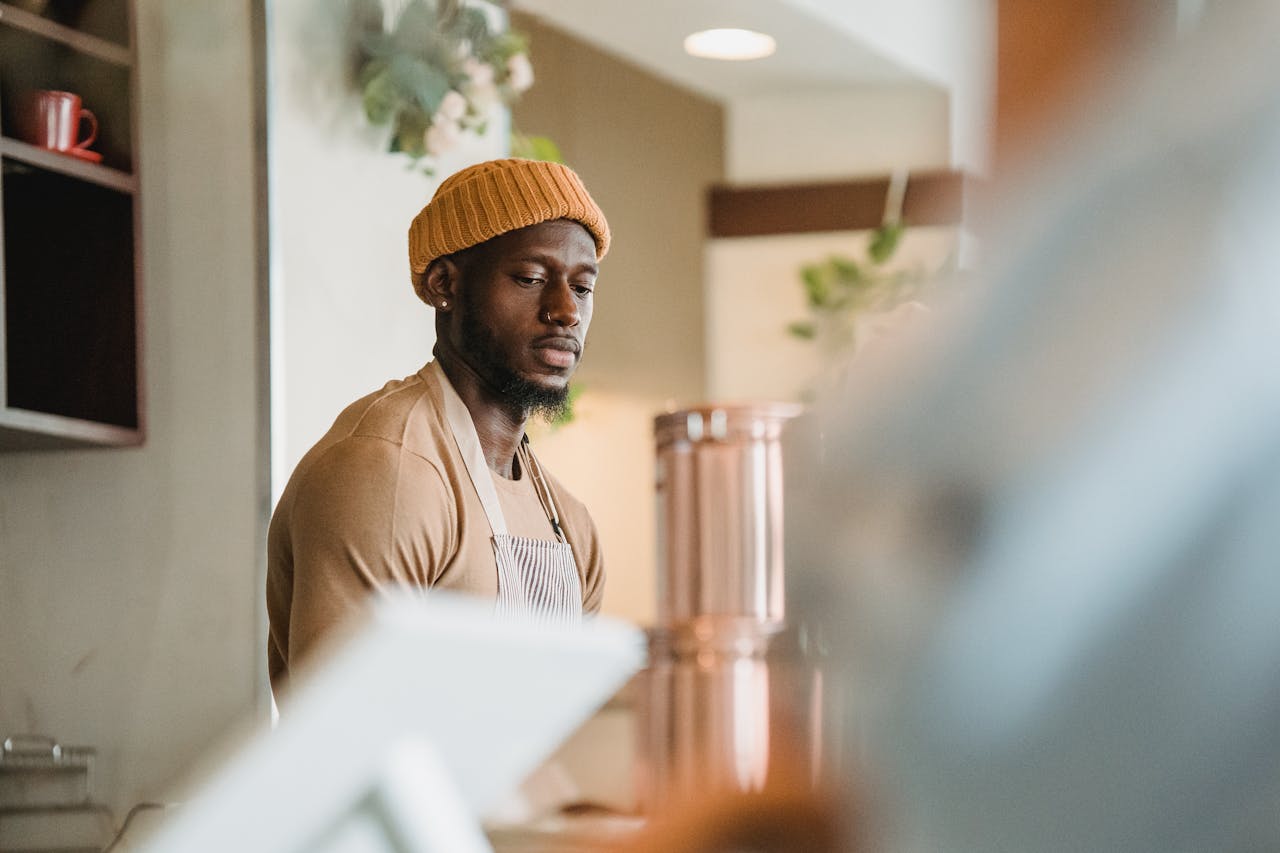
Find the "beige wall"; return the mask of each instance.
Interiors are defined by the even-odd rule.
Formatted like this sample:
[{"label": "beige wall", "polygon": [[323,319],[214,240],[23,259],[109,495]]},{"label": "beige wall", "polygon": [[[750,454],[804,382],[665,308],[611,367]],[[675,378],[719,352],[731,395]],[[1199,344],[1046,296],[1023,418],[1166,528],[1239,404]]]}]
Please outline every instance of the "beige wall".
[{"label": "beige wall", "polygon": [[253,712],[259,684],[260,529],[265,506],[258,416],[260,349],[257,331],[254,111],[249,3],[138,1],[141,114],[142,221],[144,240],[148,441],[140,449],[0,454],[0,733],[39,732],[99,749],[97,792],[122,818],[124,808],[140,799],[163,797],[167,782],[234,719]]},{"label": "beige wall", "polygon": [[943,89],[929,85],[907,84],[852,87],[830,91],[808,91],[735,98],[727,108],[726,177],[736,183],[801,182],[886,174],[897,168],[945,168],[949,162],[949,96]]},{"label": "beige wall", "polygon": [[788,0],[832,26],[869,45],[874,51],[949,92],[950,135],[948,145],[950,163],[966,171],[982,173],[987,166],[990,122],[993,109],[996,0],[896,0],[890,3],[879,0]]},{"label": "beige wall", "polygon": [[602,534],[609,574],[605,611],[644,622],[651,621],[654,603],[654,523],[652,415],[670,402],[699,402],[705,393],[702,294],[706,188],[723,177],[723,115],[718,105],[673,86],[523,15],[513,15],[513,25],[531,35],[531,55],[538,80],[512,112],[518,130],[552,137],[607,214],[615,239],[602,267],[595,314],[578,380],[584,390],[576,422],[552,434],[535,436],[541,457],[590,507]]}]

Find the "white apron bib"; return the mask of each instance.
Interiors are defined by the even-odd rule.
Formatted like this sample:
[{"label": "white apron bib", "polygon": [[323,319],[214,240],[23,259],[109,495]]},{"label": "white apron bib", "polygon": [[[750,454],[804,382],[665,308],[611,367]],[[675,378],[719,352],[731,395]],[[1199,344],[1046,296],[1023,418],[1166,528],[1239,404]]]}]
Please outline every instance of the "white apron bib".
[{"label": "white apron bib", "polygon": [[527,436],[521,442],[516,456],[523,476],[529,476],[558,540],[547,541],[509,535],[496,490],[469,411],[436,361],[429,364],[442,387],[446,419],[485,512],[491,531],[498,581],[497,614],[529,614],[539,619],[561,623],[578,623],[582,614],[581,585],[574,555],[560,524],[557,509],[540,467],[528,447]]}]

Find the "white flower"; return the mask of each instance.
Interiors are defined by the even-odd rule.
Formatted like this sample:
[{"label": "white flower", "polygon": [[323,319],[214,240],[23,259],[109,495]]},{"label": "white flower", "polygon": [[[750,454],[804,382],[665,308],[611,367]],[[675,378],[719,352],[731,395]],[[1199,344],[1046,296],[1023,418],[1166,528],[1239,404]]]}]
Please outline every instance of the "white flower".
[{"label": "white flower", "polygon": [[526,54],[520,53],[510,57],[507,63],[508,81],[511,87],[517,92],[523,92],[530,88],[535,80],[532,66]]},{"label": "white flower", "polygon": [[462,138],[462,129],[457,121],[440,118],[433,122],[424,134],[424,145],[428,154],[432,156],[437,156],[457,145]]},{"label": "white flower", "polygon": [[435,115],[436,122],[442,119],[451,122],[456,122],[464,116],[467,110],[467,100],[460,92],[451,89],[444,96]]},{"label": "white flower", "polygon": [[479,87],[492,85],[495,76],[493,67],[472,56],[467,58],[462,64],[462,68],[472,85]]},{"label": "white flower", "polygon": [[501,102],[500,96],[497,87],[490,82],[483,85],[468,84],[463,87],[464,94],[478,112],[485,113]]}]

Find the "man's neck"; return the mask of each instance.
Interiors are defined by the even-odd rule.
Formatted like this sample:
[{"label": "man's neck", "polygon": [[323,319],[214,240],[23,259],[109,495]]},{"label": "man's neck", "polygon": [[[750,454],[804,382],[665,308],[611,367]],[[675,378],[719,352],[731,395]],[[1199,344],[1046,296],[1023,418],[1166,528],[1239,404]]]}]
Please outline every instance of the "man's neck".
[{"label": "man's neck", "polygon": [[467,364],[459,359],[446,357],[437,359],[453,387],[470,413],[488,467],[495,473],[507,479],[513,478],[514,460],[527,423],[528,413],[519,408],[515,409],[501,400]]}]

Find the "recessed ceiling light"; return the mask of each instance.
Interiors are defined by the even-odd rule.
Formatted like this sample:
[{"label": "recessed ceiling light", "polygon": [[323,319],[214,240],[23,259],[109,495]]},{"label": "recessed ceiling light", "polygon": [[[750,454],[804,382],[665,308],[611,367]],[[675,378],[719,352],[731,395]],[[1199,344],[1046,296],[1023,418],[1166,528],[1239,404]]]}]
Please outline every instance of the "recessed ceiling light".
[{"label": "recessed ceiling light", "polygon": [[744,29],[732,28],[719,28],[695,32],[684,39],[684,48],[687,53],[696,57],[726,60],[747,60],[767,57],[775,52],[776,44],[774,38],[766,34]]}]

